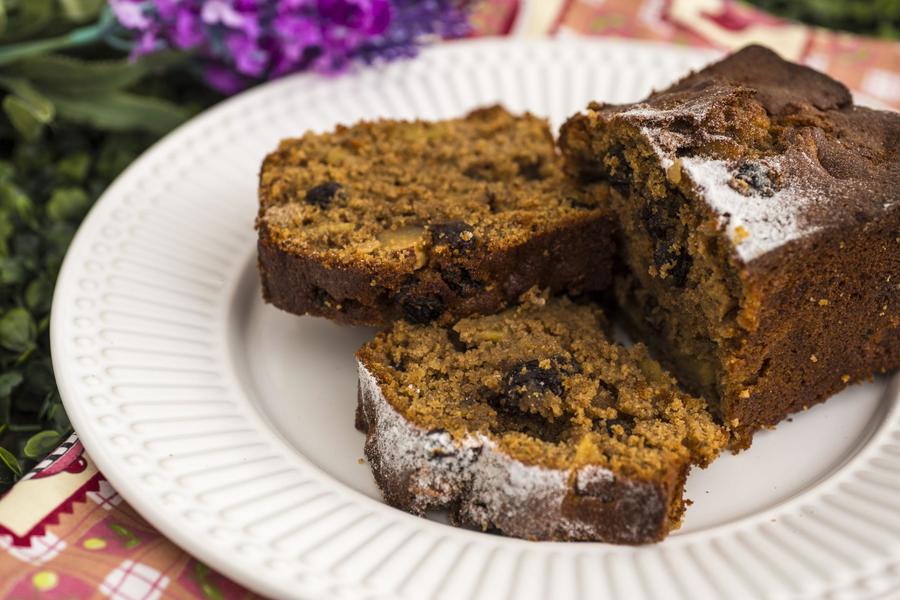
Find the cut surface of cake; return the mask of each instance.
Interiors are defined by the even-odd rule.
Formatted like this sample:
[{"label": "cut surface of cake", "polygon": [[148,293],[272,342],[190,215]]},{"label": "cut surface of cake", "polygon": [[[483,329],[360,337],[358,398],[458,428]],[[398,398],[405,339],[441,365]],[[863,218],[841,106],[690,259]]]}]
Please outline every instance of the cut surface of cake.
[{"label": "cut surface of cake", "polygon": [[765,48],[752,45],[631,106],[594,104],[563,124],[560,142],[568,170],[583,182],[605,181],[621,227],[621,255],[627,269],[616,285],[619,304],[632,328],[694,393],[704,394],[733,433],[735,447],[749,446],[753,432],[824,400],[847,385],[900,366],[900,114],[855,106],[846,87],[825,75],[784,60]]},{"label": "cut surface of cake", "polygon": [[546,121],[529,115],[515,116],[498,106],[477,110],[462,119],[437,122],[376,121],[286,140],[264,161],[259,180],[258,253],[264,298],[289,313],[321,315],[340,322],[381,326],[401,317],[419,323],[435,321],[449,323],[464,315],[497,312],[534,285],[574,294],[604,289],[610,284],[613,246],[612,221],[593,194],[587,194],[563,177],[560,159]]},{"label": "cut surface of cake", "polygon": [[522,304],[495,315],[465,318],[449,329],[400,321],[358,350],[359,400],[356,426],[367,434],[365,452],[376,480],[389,504],[416,514],[435,509],[449,509],[451,522],[535,540],[585,540],[635,544],[658,541],[679,525],[684,508],[683,487],[691,465],[707,465],[727,443],[727,432],[713,421],[702,399],[686,395],[640,344],[627,348],[610,340],[602,311],[594,305],[579,305],[566,298],[550,300],[530,290]]}]

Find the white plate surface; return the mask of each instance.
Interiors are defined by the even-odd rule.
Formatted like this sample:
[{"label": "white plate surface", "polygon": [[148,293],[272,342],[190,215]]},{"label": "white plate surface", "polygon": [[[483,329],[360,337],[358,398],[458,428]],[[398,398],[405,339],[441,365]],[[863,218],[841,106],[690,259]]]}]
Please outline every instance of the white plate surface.
[{"label": "white plate surface", "polygon": [[256,175],[261,159],[282,137],[373,117],[448,118],[493,101],[551,117],[555,125],[591,100],[632,101],[709,61],[712,55],[673,47],[616,41],[561,40],[536,43],[492,40],[449,44],[425,52],[419,59],[334,80],[299,76],[262,86],[211,109],[157,144],[115,182],[86,219],[67,256],[54,299],[52,327],[53,364],[67,411],[93,459],[121,494],[156,527],[198,558],[261,593],[281,598],[539,599],[601,598],[840,598],[897,597],[900,592],[900,379],[857,386],[757,438],[751,451],[726,456],[690,477],[686,495],[693,500],[684,527],[661,544],[635,548],[596,544],[533,543],[449,527],[439,521],[413,517],[383,504],[362,457],[363,436],[353,429],[356,388],[353,352],[372,332],[289,315],[262,304],[255,268]]}]

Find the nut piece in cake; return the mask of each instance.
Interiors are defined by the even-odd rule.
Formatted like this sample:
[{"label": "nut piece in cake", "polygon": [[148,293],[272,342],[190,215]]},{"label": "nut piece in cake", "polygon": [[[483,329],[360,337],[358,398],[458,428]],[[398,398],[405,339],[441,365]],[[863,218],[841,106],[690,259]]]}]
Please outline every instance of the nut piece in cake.
[{"label": "nut piece in cake", "polygon": [[703,400],[684,394],[641,344],[627,348],[608,340],[604,316],[598,307],[528,293],[523,304],[499,314],[462,319],[450,329],[399,321],[359,350],[359,402],[356,425],[367,434],[365,452],[379,486],[389,504],[419,515],[430,509],[449,509],[452,522],[534,540],[585,540],[637,544],[660,540],[679,525],[685,505],[681,492],[691,465],[707,465],[727,443],[727,432],[713,421]]},{"label": "nut piece in cake", "polygon": [[323,316],[345,323],[383,325],[401,317],[416,323],[436,322],[449,323],[464,315],[497,312],[533,285],[574,294],[605,288],[610,284],[613,242],[612,222],[596,195],[586,194],[563,176],[559,157],[546,121],[528,115],[514,116],[498,106],[475,111],[464,118],[440,122],[376,121],[286,140],[263,162],[259,188],[258,240],[259,266],[265,299],[288,312]]},{"label": "nut piece in cake", "polygon": [[774,425],[789,414],[822,401],[849,384],[900,367],[900,114],[855,106],[846,87],[823,74],[785,61],[763,47],[750,46],[633,105],[593,105],[564,124],[560,142],[568,170],[583,182],[606,181],[621,227],[621,252],[628,273],[617,282],[617,297],[634,330],[693,392],[710,398],[722,420],[733,428],[736,447],[749,446],[754,430]]}]

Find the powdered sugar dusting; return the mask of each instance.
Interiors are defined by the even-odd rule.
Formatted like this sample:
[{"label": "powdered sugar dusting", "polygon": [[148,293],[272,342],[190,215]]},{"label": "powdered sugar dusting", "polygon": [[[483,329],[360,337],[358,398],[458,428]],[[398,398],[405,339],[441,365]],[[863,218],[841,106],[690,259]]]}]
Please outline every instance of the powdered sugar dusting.
[{"label": "powdered sugar dusting", "polygon": [[[800,216],[803,209],[816,200],[814,195],[801,193],[795,188],[785,187],[768,196],[759,194],[745,195],[733,188],[730,184],[734,177],[733,167],[722,160],[692,157],[680,158],[682,170],[687,174],[709,206],[719,214],[721,222],[741,259],[748,262],[791,241],[814,232],[818,229],[803,222]],[[780,161],[774,158],[760,161],[775,171],[781,168]]]},{"label": "powdered sugar dusting", "polygon": [[[710,144],[725,147],[736,143],[729,137],[711,132],[704,124],[717,104],[736,91],[730,90],[677,102],[669,108],[659,108],[642,103],[614,115],[613,119],[624,119],[638,128],[656,154],[664,172],[679,161],[682,171],[697,189],[698,194],[720,217],[721,224],[742,260],[748,262],[794,240],[818,231],[819,227],[809,224],[803,216],[807,208],[821,199],[813,186],[804,186],[791,172],[791,166],[784,157],[778,156],[754,160],[779,176],[782,186],[768,195],[752,190],[739,191],[733,185],[737,165],[718,159],[695,155],[678,157],[679,149],[701,150]],[[798,155],[791,160],[805,160],[804,169],[816,171],[822,168],[810,163],[807,155]]]},{"label": "powdered sugar dusting", "polygon": [[368,456],[375,457],[383,486],[402,486],[410,499],[406,509],[419,514],[431,509],[456,508],[458,520],[487,528],[495,525],[510,535],[532,538],[604,539],[604,532],[610,531],[610,524],[575,517],[563,507],[570,494],[583,494],[592,481],[614,486],[618,502],[643,518],[634,522],[617,522],[619,541],[630,543],[646,541],[647,530],[656,530],[661,524],[652,521],[665,513],[661,508],[663,501],[653,486],[618,478],[610,470],[596,465],[583,466],[574,473],[575,489],[570,482],[571,471],[526,464],[509,456],[488,436],[476,432],[456,441],[445,430],[428,431],[411,423],[390,404],[372,373],[358,361],[360,398],[369,429],[366,443]]}]

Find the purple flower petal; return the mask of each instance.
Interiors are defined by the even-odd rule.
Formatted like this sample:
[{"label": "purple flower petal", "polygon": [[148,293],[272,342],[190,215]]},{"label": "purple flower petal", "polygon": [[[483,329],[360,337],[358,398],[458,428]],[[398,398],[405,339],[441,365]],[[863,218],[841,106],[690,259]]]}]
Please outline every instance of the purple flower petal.
[{"label": "purple flower petal", "polygon": [[201,44],[204,39],[204,33],[202,27],[202,22],[198,15],[187,8],[182,8],[175,14],[172,32],[172,41],[175,47],[181,49],[191,49]]},{"label": "purple flower petal", "polygon": [[110,0],[110,6],[117,20],[126,28],[143,30],[147,28],[151,25],[152,21],[145,13],[141,3],[130,0]]},{"label": "purple flower petal", "polygon": [[232,94],[237,92],[246,87],[246,81],[227,68],[216,65],[209,65],[204,72],[205,79],[210,86],[215,89],[226,94]]},{"label": "purple flower petal", "polygon": [[163,45],[160,40],[156,31],[149,29],[141,33],[138,39],[138,42],[134,50],[135,56],[141,56],[149,54],[159,49]]},{"label": "purple flower petal", "polygon": [[228,0],[206,0],[203,4],[201,15],[203,22],[210,25],[221,24],[233,28],[240,28],[244,23],[244,16],[237,12]]},{"label": "purple flower petal", "polygon": [[385,32],[391,20],[391,8],[389,0],[318,0],[317,5],[321,16],[327,23],[335,25],[366,35],[375,35]]},{"label": "purple flower petal", "polygon": [[261,76],[265,71],[268,61],[268,53],[259,46],[255,40],[242,33],[232,33],[226,37],[226,44],[234,60],[235,66],[238,72],[248,76],[257,77]]}]

